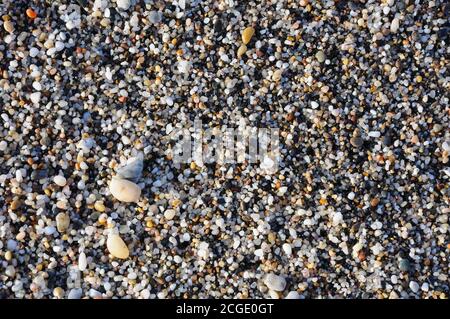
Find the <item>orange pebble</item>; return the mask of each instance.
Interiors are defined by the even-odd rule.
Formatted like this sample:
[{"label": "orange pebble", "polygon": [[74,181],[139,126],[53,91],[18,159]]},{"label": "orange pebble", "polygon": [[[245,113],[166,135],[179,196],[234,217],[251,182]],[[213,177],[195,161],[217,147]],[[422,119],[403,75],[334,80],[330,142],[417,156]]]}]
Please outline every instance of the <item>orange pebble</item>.
[{"label": "orange pebble", "polygon": [[27,16],[32,19],[35,19],[37,17],[37,13],[32,9],[30,8],[29,7],[26,11]]},{"label": "orange pebble", "polygon": [[117,99],[122,103],[124,103],[126,101],[126,97],[125,96],[121,96]]}]

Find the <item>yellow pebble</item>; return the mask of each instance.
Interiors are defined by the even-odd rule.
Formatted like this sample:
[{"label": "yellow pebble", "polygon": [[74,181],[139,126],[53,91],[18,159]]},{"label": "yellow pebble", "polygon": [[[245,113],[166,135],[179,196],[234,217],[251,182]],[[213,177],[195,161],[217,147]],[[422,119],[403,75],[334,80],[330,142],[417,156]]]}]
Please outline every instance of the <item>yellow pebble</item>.
[{"label": "yellow pebble", "polygon": [[95,210],[99,211],[100,212],[104,212],[106,209],[103,203],[104,202],[98,201],[96,201],[94,205]]},{"label": "yellow pebble", "polygon": [[244,55],[247,50],[247,46],[244,44],[240,46],[237,52],[237,57],[239,58],[243,55]]},{"label": "yellow pebble", "polygon": [[11,251],[7,251],[5,254],[5,260],[9,261],[12,259],[12,255],[13,256]]},{"label": "yellow pebble", "polygon": [[244,29],[242,33],[242,41],[244,44],[248,44],[253,36],[255,32],[255,29],[252,27],[248,27]]}]

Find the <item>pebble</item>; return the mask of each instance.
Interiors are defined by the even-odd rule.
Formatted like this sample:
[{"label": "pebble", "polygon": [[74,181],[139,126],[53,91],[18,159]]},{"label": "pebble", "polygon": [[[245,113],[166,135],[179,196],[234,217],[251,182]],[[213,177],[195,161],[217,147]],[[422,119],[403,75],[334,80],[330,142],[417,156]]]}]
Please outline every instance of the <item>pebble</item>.
[{"label": "pebble", "polygon": [[71,289],[68,295],[68,299],[81,299],[83,295],[83,292],[81,288],[75,288]]},{"label": "pebble", "polygon": [[364,143],[364,141],[361,137],[357,136],[355,136],[350,139],[350,144],[356,148],[360,148]]},{"label": "pebble", "polygon": [[101,212],[105,212],[106,208],[102,201],[96,201],[94,204],[94,209],[97,211]]},{"label": "pebble", "polygon": [[393,33],[396,33],[398,31],[399,27],[399,20],[398,18],[394,18],[391,23],[390,27],[390,31]]},{"label": "pebble", "polygon": [[163,16],[161,12],[157,11],[150,11],[148,15],[149,22],[152,24],[158,24],[162,22],[162,20]]},{"label": "pebble", "polygon": [[14,24],[10,21],[8,20],[3,23],[3,26],[6,32],[7,31],[9,33],[13,33],[14,31]]},{"label": "pebble", "polygon": [[244,44],[242,44],[238,49],[237,53],[237,57],[240,58],[241,58],[241,56],[245,54],[247,50],[247,46]]},{"label": "pebble", "polygon": [[290,244],[286,243],[284,243],[282,247],[284,252],[286,253],[286,255],[290,256],[292,253],[292,246]]},{"label": "pebble", "polygon": [[22,203],[21,202],[20,200],[16,199],[15,199],[11,202],[10,207],[10,209],[14,211],[20,208]]},{"label": "pebble", "polygon": [[65,186],[67,182],[65,177],[60,175],[58,175],[54,177],[53,180],[55,184],[61,187],[64,187]]},{"label": "pebble", "polygon": [[164,216],[166,220],[171,220],[175,217],[176,211],[172,209],[169,209],[164,212]]},{"label": "pebble", "polygon": [[62,299],[64,296],[64,291],[61,287],[57,287],[53,289],[53,293],[54,297],[59,298],[57,299]]},{"label": "pebble", "polygon": [[117,169],[117,176],[123,179],[126,179],[135,182],[137,182],[141,177],[143,169],[143,154],[139,152],[139,155],[128,160],[126,165]]},{"label": "pebble", "polygon": [[281,80],[282,74],[282,70],[276,70],[275,72],[274,70],[272,77],[272,81],[277,82]]},{"label": "pebble", "polygon": [[30,99],[32,103],[37,104],[40,102],[41,94],[40,92],[35,92],[30,94]]},{"label": "pebble", "polygon": [[58,232],[62,233],[66,231],[69,227],[70,223],[70,218],[68,214],[66,213],[60,212],[62,213],[57,214],[56,219],[56,223]]},{"label": "pebble", "polygon": [[276,291],[280,291],[280,292],[284,290],[286,286],[286,281],[283,276],[276,275],[272,273],[270,273],[266,275],[264,279],[264,284],[271,290]]},{"label": "pebble", "polygon": [[323,51],[318,51],[315,56],[318,62],[322,63],[324,62],[326,58],[325,59],[325,55]]},{"label": "pebble", "polygon": [[140,197],[141,191],[140,187],[136,184],[130,181],[116,177],[113,177],[110,183],[109,188],[110,192],[116,199],[120,201],[129,203],[134,202],[138,202]]},{"label": "pebble", "polygon": [[189,73],[191,68],[191,63],[190,65],[189,61],[181,60],[183,61],[179,61],[177,65],[178,71],[183,74],[187,74]]},{"label": "pebble", "polygon": [[399,262],[399,269],[403,272],[408,272],[410,269],[410,262],[406,259],[401,259]]},{"label": "pebble", "polygon": [[128,10],[130,8],[131,4],[131,0],[116,0],[117,7],[123,10]]},{"label": "pebble", "polygon": [[44,228],[44,232],[47,236],[51,236],[52,235],[56,232],[56,228],[52,226],[48,226]]},{"label": "pebble", "polygon": [[286,295],[285,299],[301,299],[301,295],[296,291],[291,291]]},{"label": "pebble", "polygon": [[10,261],[12,259],[13,255],[11,251],[6,251],[5,255],[5,259],[6,261]]},{"label": "pebble", "polygon": [[117,258],[122,259],[127,259],[129,256],[129,250],[127,246],[120,236],[116,234],[111,234],[108,236],[107,243],[107,248],[111,255],[112,255]]},{"label": "pebble", "polygon": [[244,45],[247,45],[249,43],[255,32],[255,30],[254,28],[250,26],[245,28],[242,33],[242,41]]},{"label": "pebble", "polygon": [[34,58],[35,57],[39,54],[40,50],[35,47],[32,47],[29,52],[30,56],[30,57]]},{"label": "pebble", "polygon": [[418,283],[414,281],[410,281],[409,284],[409,288],[415,293],[417,293],[419,291],[420,287]]},{"label": "pebble", "polygon": [[82,273],[87,267],[87,260],[86,256],[84,252],[82,252],[79,254],[78,263],[78,268]]},{"label": "pebble", "polygon": [[0,141],[0,151],[5,151],[7,149],[8,145],[6,141]]}]

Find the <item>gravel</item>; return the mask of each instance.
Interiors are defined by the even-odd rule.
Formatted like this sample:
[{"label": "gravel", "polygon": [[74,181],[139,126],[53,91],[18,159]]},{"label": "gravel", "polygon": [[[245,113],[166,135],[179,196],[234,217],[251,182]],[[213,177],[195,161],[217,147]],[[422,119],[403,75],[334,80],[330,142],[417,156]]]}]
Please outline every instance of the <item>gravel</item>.
[{"label": "gravel", "polygon": [[[7,298],[345,298],[449,298],[449,154],[450,149],[449,110],[449,1],[207,1],[56,0],[52,1],[3,0],[0,4],[0,243],[0,296]],[[249,157],[237,162],[178,161],[174,160],[174,134],[182,127],[191,126],[187,138],[201,134],[191,123],[200,118],[201,129],[243,127],[278,129],[280,152],[254,161]],[[248,140],[259,136],[245,130],[243,137]]]}]

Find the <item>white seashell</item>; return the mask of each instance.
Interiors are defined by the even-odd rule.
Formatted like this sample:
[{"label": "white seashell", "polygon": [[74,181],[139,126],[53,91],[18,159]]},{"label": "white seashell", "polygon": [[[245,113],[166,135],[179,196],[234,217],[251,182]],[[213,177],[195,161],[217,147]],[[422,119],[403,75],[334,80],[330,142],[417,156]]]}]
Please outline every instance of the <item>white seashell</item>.
[{"label": "white seashell", "polygon": [[136,182],[139,180],[142,174],[143,168],[143,154],[139,152],[138,156],[131,158],[128,160],[126,165],[118,169],[117,170],[117,176],[121,178]]},{"label": "white seashell", "polygon": [[130,181],[116,177],[113,177],[110,183],[109,187],[110,193],[118,200],[124,202],[137,202],[140,197],[141,191],[140,187],[136,184]]},{"label": "white seashell", "polygon": [[108,236],[107,243],[107,248],[110,253],[116,258],[125,259],[129,257],[129,251],[127,246],[120,236],[116,234],[111,234]]}]

